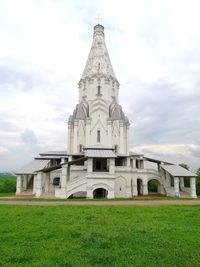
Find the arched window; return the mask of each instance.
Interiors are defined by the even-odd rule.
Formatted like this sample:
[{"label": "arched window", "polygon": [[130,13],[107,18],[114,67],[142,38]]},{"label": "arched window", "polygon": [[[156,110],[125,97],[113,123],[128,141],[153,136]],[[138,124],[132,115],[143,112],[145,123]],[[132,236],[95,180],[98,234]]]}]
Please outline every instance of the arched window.
[{"label": "arched window", "polygon": [[97,142],[100,143],[100,130],[97,130]]}]

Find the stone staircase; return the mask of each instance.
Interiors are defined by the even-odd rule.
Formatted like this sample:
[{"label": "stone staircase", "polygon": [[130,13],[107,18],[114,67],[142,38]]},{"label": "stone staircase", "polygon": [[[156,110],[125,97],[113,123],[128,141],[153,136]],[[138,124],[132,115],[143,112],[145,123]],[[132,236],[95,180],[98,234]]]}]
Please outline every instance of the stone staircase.
[{"label": "stone staircase", "polygon": [[188,192],[183,191],[185,192],[181,191],[180,191],[180,197],[183,198],[191,198],[190,193]]},{"label": "stone staircase", "polygon": [[53,198],[51,199],[55,198],[55,193],[46,192],[42,194],[41,198]]},{"label": "stone staircase", "polygon": [[33,190],[32,189],[28,189],[18,194],[16,194],[16,197],[19,198],[31,198],[35,197],[35,194],[33,194]]},{"label": "stone staircase", "polygon": [[85,176],[78,178],[74,180],[67,182],[67,194],[66,194],[68,198],[71,194],[73,194],[79,192],[86,191],[86,187],[87,181]]}]

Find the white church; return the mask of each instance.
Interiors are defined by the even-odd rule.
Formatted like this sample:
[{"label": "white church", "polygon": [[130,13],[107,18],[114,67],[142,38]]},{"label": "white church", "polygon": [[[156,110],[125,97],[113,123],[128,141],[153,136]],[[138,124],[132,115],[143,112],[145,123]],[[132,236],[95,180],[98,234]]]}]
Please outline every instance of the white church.
[{"label": "white church", "polygon": [[141,195],[148,195],[148,183],[153,180],[157,180],[157,193],[161,195],[181,197],[189,197],[196,198],[196,175],[193,173],[181,167],[171,163],[147,157],[144,155],[129,151],[128,136],[129,138],[129,121],[122,109],[119,103],[119,83],[116,77],[110,60],[105,42],[104,29],[103,25],[97,24],[94,28],[92,46],[81,78],[78,84],[79,94],[79,101],[68,121],[68,147],[67,151],[51,151],[39,154],[33,161],[16,172],[17,178],[17,182],[16,195],[21,196],[47,197],[66,198],[84,197],[89,199],[98,198],[130,198]]}]

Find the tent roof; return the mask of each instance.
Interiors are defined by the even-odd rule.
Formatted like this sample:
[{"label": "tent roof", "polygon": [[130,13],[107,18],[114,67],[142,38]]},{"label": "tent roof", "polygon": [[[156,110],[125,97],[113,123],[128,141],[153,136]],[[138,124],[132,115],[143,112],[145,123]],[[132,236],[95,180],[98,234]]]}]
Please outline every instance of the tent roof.
[{"label": "tent roof", "polygon": [[175,177],[196,177],[197,175],[191,172],[180,166],[176,165],[161,165],[162,168],[170,174]]},{"label": "tent roof", "polygon": [[50,160],[42,159],[35,159],[28,164],[23,167],[19,170],[14,173],[18,174],[33,174],[39,170],[41,170],[45,168],[48,164]]}]

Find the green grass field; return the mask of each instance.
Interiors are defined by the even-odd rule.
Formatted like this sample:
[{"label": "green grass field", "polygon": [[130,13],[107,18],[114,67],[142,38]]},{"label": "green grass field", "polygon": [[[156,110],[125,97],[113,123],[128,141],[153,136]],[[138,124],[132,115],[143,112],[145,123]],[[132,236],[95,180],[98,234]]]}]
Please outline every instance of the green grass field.
[{"label": "green grass field", "polygon": [[172,267],[177,266],[200,266],[200,206],[176,206],[154,207],[96,207],[86,206],[82,207],[70,206],[64,206],[49,207],[0,205],[0,266],[5,267],[10,266],[14,267],[27,266],[50,267],[87,266],[168,266]]},{"label": "green grass field", "polygon": [[16,189],[16,178],[15,176],[7,175],[4,176],[0,175],[0,194],[7,193],[15,193]]}]

